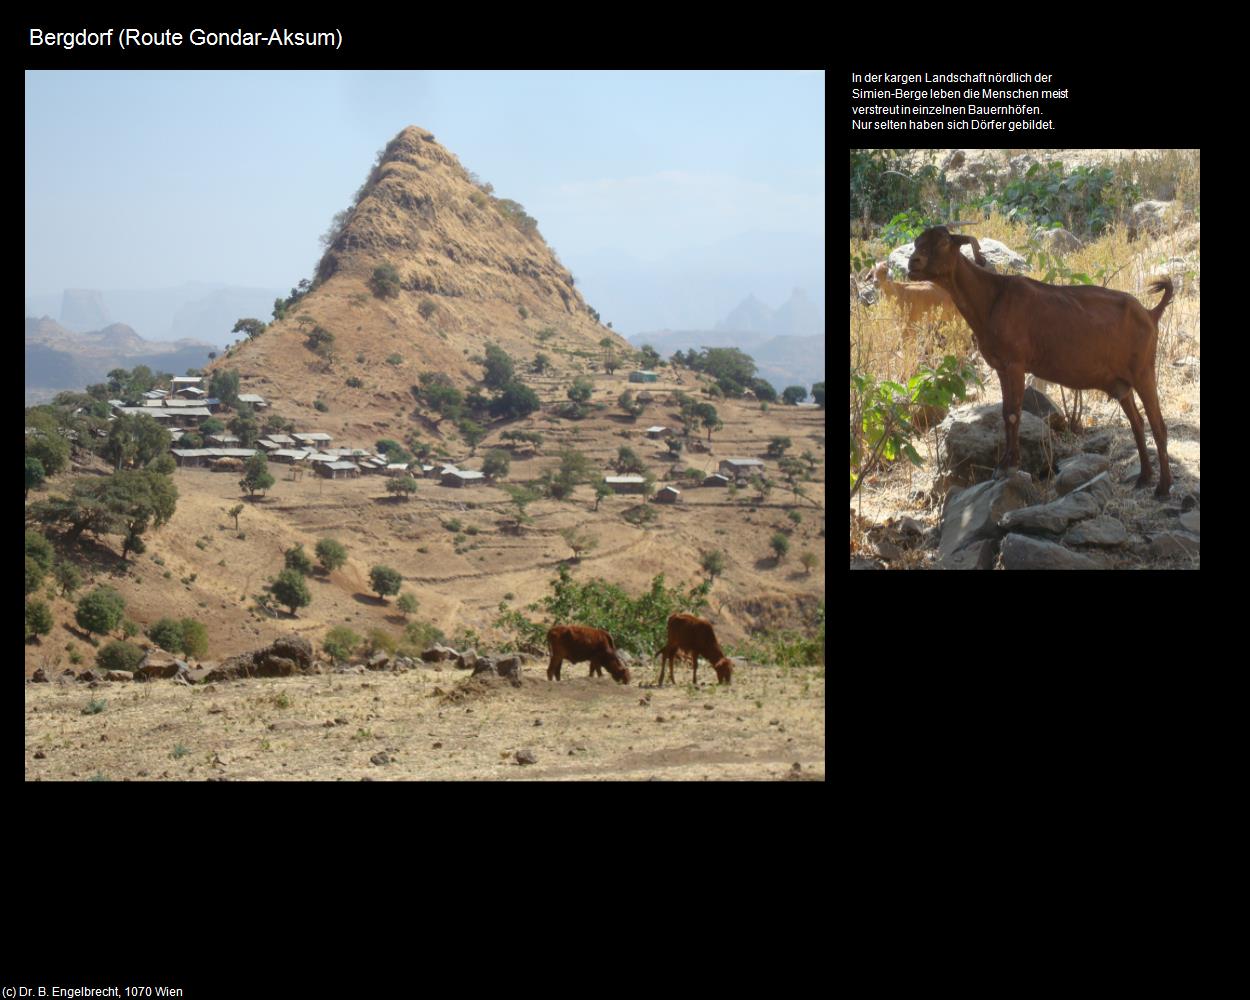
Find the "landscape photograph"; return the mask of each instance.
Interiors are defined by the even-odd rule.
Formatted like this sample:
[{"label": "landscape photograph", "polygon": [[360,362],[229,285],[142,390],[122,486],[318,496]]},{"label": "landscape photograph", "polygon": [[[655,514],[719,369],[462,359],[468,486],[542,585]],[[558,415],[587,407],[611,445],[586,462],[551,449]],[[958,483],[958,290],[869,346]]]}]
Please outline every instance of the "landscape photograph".
[{"label": "landscape photograph", "polygon": [[32,71],[25,73],[25,777],[27,781],[823,781],[825,776],[825,74],[820,71]]}]

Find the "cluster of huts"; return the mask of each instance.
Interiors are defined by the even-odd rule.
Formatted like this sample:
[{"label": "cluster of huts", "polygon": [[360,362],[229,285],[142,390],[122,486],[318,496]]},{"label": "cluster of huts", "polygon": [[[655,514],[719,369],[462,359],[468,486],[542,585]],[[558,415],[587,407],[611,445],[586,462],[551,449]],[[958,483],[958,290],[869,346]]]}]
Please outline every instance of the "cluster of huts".
[{"label": "cluster of huts", "polygon": [[[327,479],[353,478],[363,474],[399,475],[406,474],[439,481],[442,485],[461,488],[482,485],[488,481],[482,471],[461,469],[451,464],[410,464],[390,462],[386,455],[357,448],[332,447],[332,435],[320,431],[286,434],[269,434],[257,441],[255,448],[242,448],[238,437],[225,431],[205,436],[206,448],[178,448],[178,439],[222,408],[220,400],[207,396],[201,377],[173,377],[170,390],[156,389],[145,393],[142,406],[126,406],[119,400],[108,401],[117,413],[149,415],[169,427],[175,444],[171,451],[179,467],[207,467],[221,470],[239,468],[257,451],[263,451],[272,462],[310,467]],[[701,486],[719,487],[743,483],[749,476],[763,471],[764,463],[757,458],[728,458],[721,461],[717,472],[706,477]],[[606,475],[602,481],[617,494],[643,493],[645,481],[643,475]],[[680,502],[681,491],[668,484],[656,491],[655,500],[661,503]],[[673,429],[658,425],[646,428],[646,436],[654,441],[673,436]],[[268,407],[268,402],[258,394],[241,394],[238,398],[259,410]],[[633,373],[647,377],[652,372]]]}]

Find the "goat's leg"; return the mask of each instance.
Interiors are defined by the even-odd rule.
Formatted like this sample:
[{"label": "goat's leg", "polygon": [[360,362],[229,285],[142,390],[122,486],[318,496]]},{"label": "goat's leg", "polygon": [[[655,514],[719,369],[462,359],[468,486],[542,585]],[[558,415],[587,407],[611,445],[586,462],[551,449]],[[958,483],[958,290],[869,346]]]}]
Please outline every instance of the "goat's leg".
[{"label": "goat's leg", "polygon": [[1004,478],[1019,467],[1020,460],[1018,439],[1024,388],[1024,367],[1012,366],[998,371],[1003,397],[1003,413],[1005,428],[1006,445],[1004,453],[995,470],[994,478]]},{"label": "goat's leg", "polygon": [[1153,372],[1142,379],[1137,391],[1140,396],[1147,415],[1158,454],[1160,469],[1160,479],[1155,491],[1156,497],[1166,497],[1169,493],[1172,482],[1167,453],[1167,439],[1166,428],[1161,415]]},{"label": "goat's leg", "polygon": [[1150,484],[1153,479],[1153,473],[1145,443],[1143,423],[1134,401],[1131,388],[1126,388],[1124,395],[1119,398],[1119,402],[1127,417],[1132,429],[1140,460],[1140,473],[1134,487],[1139,488]]}]

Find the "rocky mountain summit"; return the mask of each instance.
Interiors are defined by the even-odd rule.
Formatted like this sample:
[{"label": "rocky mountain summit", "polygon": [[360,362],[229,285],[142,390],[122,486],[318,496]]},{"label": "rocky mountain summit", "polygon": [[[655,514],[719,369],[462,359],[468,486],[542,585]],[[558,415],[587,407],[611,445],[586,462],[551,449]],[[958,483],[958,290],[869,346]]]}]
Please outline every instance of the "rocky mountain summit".
[{"label": "rocky mountain summit", "polygon": [[[261,335],[240,344],[213,365],[238,370],[245,383],[278,399],[288,396],[307,406],[320,398],[333,414],[336,400],[357,412],[377,405],[391,412],[422,372],[441,372],[462,387],[481,379],[480,357],[488,343],[496,343],[524,365],[540,351],[556,356],[598,351],[605,336],[627,350],[628,344],[604,326],[574,286],[574,277],[539,235],[537,224],[517,202],[497,197],[424,129],[409,126],[386,145],[349,208],[336,216],[324,238],[327,247],[311,281],[303,282],[276,311],[279,318]],[[342,389],[348,377],[363,383],[356,394],[344,398]]]}]

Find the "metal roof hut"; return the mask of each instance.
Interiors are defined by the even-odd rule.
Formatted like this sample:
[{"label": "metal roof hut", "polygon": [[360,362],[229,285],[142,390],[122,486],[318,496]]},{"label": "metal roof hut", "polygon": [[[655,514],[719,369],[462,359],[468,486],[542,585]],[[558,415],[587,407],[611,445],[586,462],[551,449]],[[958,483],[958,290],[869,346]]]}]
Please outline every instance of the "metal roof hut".
[{"label": "metal roof hut", "polygon": [[654,371],[642,370],[630,372],[629,381],[635,383],[653,383],[658,381],[658,376]]},{"label": "metal roof hut", "polygon": [[637,475],[621,475],[619,476],[605,476],[603,482],[617,494],[628,493],[644,493],[645,481],[644,477]]},{"label": "metal roof hut", "polygon": [[322,475],[333,479],[350,478],[359,476],[360,471],[356,464],[348,461],[319,462],[315,467],[317,472]]},{"label": "metal roof hut", "polygon": [[444,470],[440,479],[441,485],[459,487],[481,485],[485,483],[485,474],[479,471],[450,468]]},{"label": "metal roof hut", "polygon": [[658,503],[675,503],[680,502],[680,490],[672,486],[664,486],[656,493],[655,500]]}]

